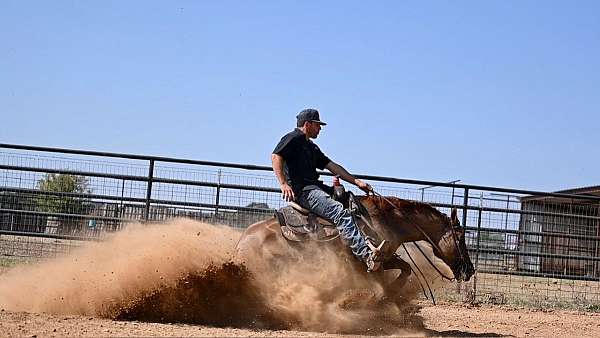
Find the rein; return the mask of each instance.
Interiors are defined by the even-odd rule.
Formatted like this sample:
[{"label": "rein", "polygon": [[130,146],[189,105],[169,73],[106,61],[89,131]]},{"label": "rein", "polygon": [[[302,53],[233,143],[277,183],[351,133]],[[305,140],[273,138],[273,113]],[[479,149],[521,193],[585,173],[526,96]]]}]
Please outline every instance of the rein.
[{"label": "rein", "polygon": [[[415,268],[419,273],[420,274],[421,278],[417,274],[417,279],[420,285],[424,295],[426,299],[428,298],[427,293],[426,295],[425,290],[421,281],[421,279],[422,278],[425,283],[426,284],[433,303],[435,305],[436,305],[435,298],[428,281],[427,280],[424,274],[418,266],[410,254],[410,253],[406,247],[405,243],[402,243],[402,247],[403,247],[407,255],[413,264]],[[397,259],[402,260],[399,255],[395,254],[396,258]],[[414,270],[411,265],[411,268],[414,272]]]}]

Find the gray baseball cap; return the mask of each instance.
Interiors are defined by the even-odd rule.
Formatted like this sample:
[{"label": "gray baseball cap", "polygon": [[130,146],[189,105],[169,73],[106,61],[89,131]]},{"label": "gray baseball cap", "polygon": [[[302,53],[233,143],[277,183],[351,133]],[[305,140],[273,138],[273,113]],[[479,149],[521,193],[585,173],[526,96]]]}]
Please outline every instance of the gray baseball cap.
[{"label": "gray baseball cap", "polygon": [[320,122],[319,114],[318,110],[314,109],[303,109],[297,116],[297,120],[299,125],[302,124],[306,121],[315,122],[320,124],[321,125],[325,125],[327,124],[321,121]]}]

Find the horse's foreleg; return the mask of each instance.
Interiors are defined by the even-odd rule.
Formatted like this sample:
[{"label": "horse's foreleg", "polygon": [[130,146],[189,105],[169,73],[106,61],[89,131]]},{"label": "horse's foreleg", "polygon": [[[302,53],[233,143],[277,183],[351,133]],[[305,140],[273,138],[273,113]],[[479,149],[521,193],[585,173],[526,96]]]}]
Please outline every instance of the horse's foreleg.
[{"label": "horse's foreleg", "polygon": [[408,279],[412,272],[412,270],[409,264],[395,255],[383,264],[385,270],[397,269],[401,270],[400,275],[394,280],[390,283],[386,285],[385,289],[386,294],[389,298],[394,299],[399,295],[402,289],[405,285]]}]

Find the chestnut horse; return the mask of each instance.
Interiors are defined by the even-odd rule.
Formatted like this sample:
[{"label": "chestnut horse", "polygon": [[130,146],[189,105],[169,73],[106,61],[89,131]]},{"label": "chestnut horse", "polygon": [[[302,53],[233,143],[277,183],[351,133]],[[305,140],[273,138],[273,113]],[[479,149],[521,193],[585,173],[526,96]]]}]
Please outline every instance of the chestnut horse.
[{"label": "chestnut horse", "polygon": [[[457,218],[456,209],[452,210],[450,218],[429,204],[419,202],[404,200],[394,197],[387,197],[370,195],[356,197],[361,207],[363,216],[357,219],[360,226],[365,234],[373,238],[386,241],[383,252],[383,270],[400,269],[401,273],[395,280],[383,286],[387,295],[394,297],[400,292],[411,272],[410,265],[399,257],[396,251],[403,243],[419,241],[426,241],[431,245],[434,255],[440,259],[450,268],[454,275],[454,279],[468,281],[475,271],[469,257],[465,242],[465,232]],[[246,229],[236,247],[238,258],[252,257],[269,269],[273,269],[280,262],[286,262],[285,257],[293,250],[301,250],[302,242],[298,249],[298,242],[289,242],[282,235],[279,222],[275,217],[252,225]],[[350,252],[338,238],[331,244],[341,246],[343,252]],[[357,268],[363,271],[367,269],[356,259]]]}]

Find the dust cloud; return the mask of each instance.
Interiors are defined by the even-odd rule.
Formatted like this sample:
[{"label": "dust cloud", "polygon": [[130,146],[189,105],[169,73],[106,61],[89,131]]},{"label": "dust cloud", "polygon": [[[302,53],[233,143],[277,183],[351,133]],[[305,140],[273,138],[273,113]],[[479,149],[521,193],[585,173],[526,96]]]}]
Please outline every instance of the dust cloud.
[{"label": "dust cloud", "polygon": [[409,302],[421,288],[412,286],[402,298],[393,302],[385,299],[380,281],[365,274],[357,274],[350,257],[341,256],[328,246],[311,246],[303,251],[302,257],[294,257],[276,268],[255,271],[235,254],[235,247],[242,233],[226,226],[217,226],[184,219],[176,219],[166,223],[150,225],[133,224],[104,241],[96,243],[89,243],[66,256],[32,265],[16,267],[0,276],[0,308],[12,311],[39,312],[54,314],[74,314],[124,320],[135,320],[170,323],[174,322],[244,328],[286,329],[359,334],[420,334],[423,327],[422,319],[417,313],[419,308]]}]

